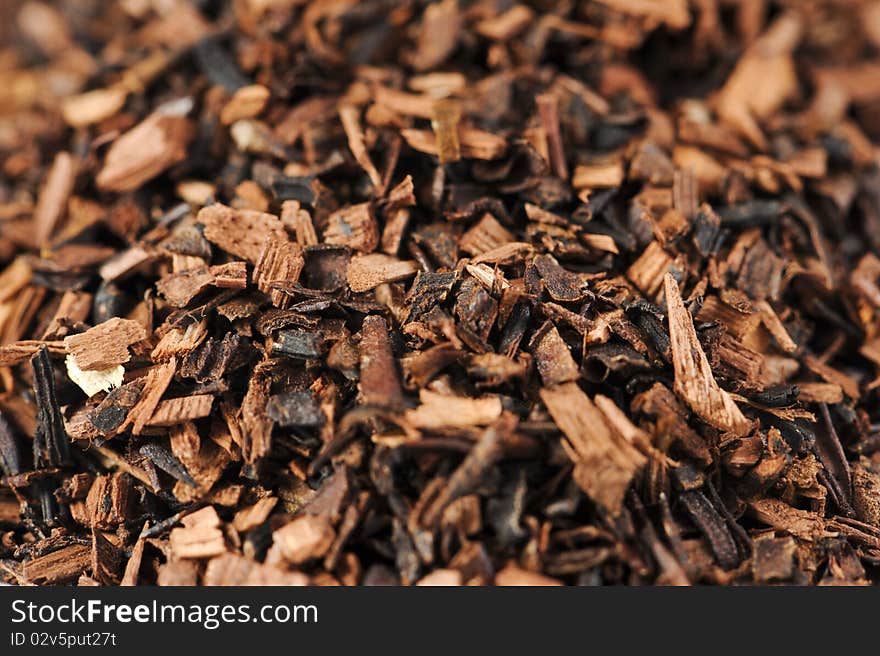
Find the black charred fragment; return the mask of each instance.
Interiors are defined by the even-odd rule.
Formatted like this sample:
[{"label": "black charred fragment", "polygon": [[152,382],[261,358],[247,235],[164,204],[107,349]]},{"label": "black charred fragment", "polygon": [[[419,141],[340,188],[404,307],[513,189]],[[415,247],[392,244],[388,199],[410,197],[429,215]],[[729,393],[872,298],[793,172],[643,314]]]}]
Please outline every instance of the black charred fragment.
[{"label": "black charred fragment", "polygon": [[415,244],[422,248],[433,260],[438,266],[448,269],[454,269],[459,257],[457,237],[448,224],[444,223],[434,223],[412,233],[412,238]]},{"label": "black charred fragment", "polygon": [[458,277],[457,271],[442,273],[428,273],[420,272],[417,276],[410,294],[410,307],[407,322],[419,321],[432,309],[446,299]]},{"label": "black charred fragment", "polygon": [[573,302],[581,300],[587,296],[586,286],[579,276],[561,267],[551,255],[541,255],[535,259],[533,265],[540,276],[546,290],[554,300],[562,302]]},{"label": "black charred fragment", "polygon": [[150,460],[156,467],[167,473],[177,480],[182,482],[194,488],[198,487],[198,483],[194,480],[185,467],[176,456],[167,449],[155,443],[149,443],[144,445],[139,449],[139,453]]},{"label": "black charred fragment", "polygon": [[100,285],[94,297],[92,313],[92,324],[100,324],[114,317],[125,316],[129,309],[133,304],[130,296],[124,292],[115,284],[111,282],[107,282]]},{"label": "black charred fragment", "polygon": [[266,414],[281,427],[293,427],[316,428],[322,426],[325,421],[325,417],[318,402],[310,391],[292,392],[274,395],[269,400],[266,407]]},{"label": "black charred fragment", "polygon": [[317,196],[312,184],[314,178],[310,177],[294,177],[279,175],[273,179],[271,185],[273,193],[277,201],[282,202],[288,200],[295,200],[304,205],[314,206]]},{"label": "black charred fragment", "polygon": [[702,206],[694,218],[693,235],[693,240],[696,247],[700,254],[707,257],[716,253],[723,239],[723,235],[721,231],[721,218],[707,206]]},{"label": "black charred fragment", "polygon": [[815,449],[820,461],[830,476],[834,478],[840,489],[846,506],[850,507],[852,503],[852,473],[837,431],[834,426],[827,404],[820,402],[819,407],[821,418],[821,422],[816,433]]},{"label": "black charred fragment", "polygon": [[251,83],[249,79],[241,72],[234,60],[229,54],[229,49],[223,45],[219,38],[209,38],[201,41],[194,47],[193,51],[197,65],[207,78],[214,84],[224,87],[227,91],[232,92]]},{"label": "black charred fragment", "polygon": [[661,355],[666,362],[671,362],[671,344],[665,314],[656,306],[646,301],[640,300],[626,307],[626,316],[644,332],[655,351]]},{"label": "black charred fragment", "polygon": [[241,338],[235,333],[230,332],[225,335],[221,341],[211,337],[196,348],[188,353],[181,364],[179,371],[180,376],[187,378],[193,378],[200,383],[220,380],[225,374],[236,356]]},{"label": "black charred fragment", "polygon": [[807,312],[811,314],[820,320],[826,321],[851,336],[857,339],[862,339],[864,335],[862,330],[851,322],[846,317],[823,300],[817,296],[811,296],[805,299],[804,308]]},{"label": "black charred fragment", "polygon": [[610,342],[590,347],[584,354],[581,366],[581,370],[585,378],[591,382],[597,383],[605,381],[612,372],[618,376],[626,377],[651,369],[651,365],[646,358],[627,344]]},{"label": "black charred fragment", "polygon": [[509,476],[503,485],[499,496],[489,500],[487,504],[487,514],[490,522],[501,545],[505,548],[512,547],[525,538],[528,534],[521,524],[528,490],[526,468],[519,467],[515,475]]},{"label": "black charred fragment", "polygon": [[484,342],[488,339],[498,313],[498,302],[475,280],[469,279],[463,281],[456,296],[456,301],[454,309],[455,314],[471,332]]},{"label": "black charred fragment", "polygon": [[515,305],[503,328],[499,342],[499,352],[510,358],[514,356],[517,351],[522,340],[526,333],[531,317],[531,307],[525,300],[519,300]]},{"label": "black charred fragment", "polygon": [[755,402],[766,407],[786,407],[795,403],[799,396],[800,391],[797,385],[785,385],[769,388],[752,394],[750,398]]},{"label": "black charred fragment", "polygon": [[22,473],[23,469],[19,448],[11,427],[3,416],[2,412],[0,412],[0,468],[5,476],[14,476]]},{"label": "black charred fragment", "polygon": [[323,335],[320,331],[312,331],[295,328],[279,331],[273,345],[272,351],[273,355],[285,355],[296,359],[307,360],[315,360],[323,355],[325,342]]},{"label": "black charred fragment", "polygon": [[780,418],[770,413],[759,411],[757,414],[763,422],[778,429],[784,440],[794,453],[803,453],[812,449],[816,440],[816,433],[802,421],[791,421]]},{"label": "black charred fragment", "polygon": [[89,415],[92,424],[105,436],[113,434],[125,420],[129,412],[139,399],[144,386],[144,379],[138,379],[111,391]]},{"label": "black charred fragment", "polygon": [[707,540],[712,551],[721,567],[726,570],[733,569],[738,566],[740,559],[736,543],[728,528],[724,519],[712,505],[702,492],[697,490],[689,490],[681,493],[679,498],[684,508],[693,522]]},{"label": "black charred fragment", "polygon": [[71,463],[69,442],[57,400],[53,368],[47,348],[43,345],[31,359],[34,384],[34,395],[37,408],[37,426],[33,448],[35,468],[64,466]]},{"label": "black charred fragment", "polygon": [[781,201],[773,200],[753,200],[722,208],[717,211],[721,220],[721,224],[726,227],[735,227],[739,229],[760,226],[775,222],[788,208],[787,204]]}]

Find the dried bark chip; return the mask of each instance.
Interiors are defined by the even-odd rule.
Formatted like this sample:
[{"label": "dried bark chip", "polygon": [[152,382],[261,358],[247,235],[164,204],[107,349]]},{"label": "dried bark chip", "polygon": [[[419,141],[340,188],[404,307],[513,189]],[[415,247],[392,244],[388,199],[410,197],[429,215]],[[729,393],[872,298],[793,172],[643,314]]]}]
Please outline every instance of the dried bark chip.
[{"label": "dried bark chip", "polygon": [[223,289],[245,289],[247,286],[247,270],[245,262],[237,261],[209,267],[209,270],[214,279],[212,284],[217,287]]},{"label": "dried bark chip", "polygon": [[326,227],[323,234],[324,243],[348,246],[354,250],[366,253],[373,252],[379,243],[379,235],[378,226],[373,213],[372,203],[362,203],[338,210],[328,217]]},{"label": "dried bark chip", "polygon": [[191,122],[183,116],[173,115],[158,112],[151,115],[137,126],[117,139],[108,150],[103,167],[96,177],[96,185],[103,190],[121,192],[134,190],[186,157],[187,147],[193,135],[194,130]]},{"label": "dried bark chip", "polygon": [[463,585],[463,578],[460,571],[449,569],[438,569],[431,572],[416,582],[417,586],[427,587],[450,586],[459,586]]},{"label": "dried bark chip", "polygon": [[214,397],[210,395],[195,395],[195,396],[175,398],[166,400],[159,403],[146,425],[151,426],[171,426],[196,419],[208,416],[213,404]]},{"label": "dried bark chip", "polygon": [[50,169],[44,186],[41,190],[37,205],[34,211],[34,221],[37,230],[36,239],[38,244],[44,247],[48,245],[50,239],[63,216],[67,206],[68,199],[73,189],[76,176],[77,164],[72,155],[66,152],[59,152],[56,156]]},{"label": "dried bark chip", "polygon": [[64,340],[65,347],[74,360],[78,368],[83,371],[95,371],[106,370],[129,361],[130,357],[128,346],[147,338],[147,333],[139,322],[114,317],[80,334],[68,336]]},{"label": "dried bark chip", "polygon": [[537,368],[546,387],[576,380],[580,377],[579,369],[568,347],[553,324],[548,321],[536,332],[530,343],[530,349],[535,357]]},{"label": "dried bark chip", "polygon": [[717,103],[720,116],[761,149],[766,146],[766,140],[755,119],[769,116],[798,91],[798,82],[791,53],[798,44],[804,28],[802,16],[791,10],[780,15],[767,31],[750,48],[739,61],[736,67],[720,92]]},{"label": "dried bark chip", "polygon": [[267,240],[271,238],[283,242],[288,239],[282,222],[274,215],[252,210],[238,210],[219,204],[214,204],[199,211],[197,221],[204,225],[204,237],[229,253],[246,260],[252,264],[256,264]]},{"label": "dried bark chip", "polygon": [[844,373],[810,355],[805,355],[803,361],[808,369],[828,382],[840,386],[843,390],[850,398],[857,399],[861,396],[858,382],[851,377]]},{"label": "dried bark chip", "polygon": [[324,352],[324,338],[321,332],[294,328],[279,331],[276,340],[273,344],[272,354],[285,355],[296,359],[311,360],[320,358]]},{"label": "dried bark chip", "polygon": [[483,476],[501,455],[501,443],[503,438],[511,434],[515,421],[508,417],[494,423],[484,430],[480,438],[469,451],[467,455],[438,492],[422,516],[422,523],[428,527],[435,526],[453,502],[472,492],[479,484]]},{"label": "dried bark chip", "polygon": [[397,363],[392,352],[387,323],[383,317],[372,315],[365,318],[362,327],[362,336],[359,350],[360,354],[360,395],[362,402],[367,405],[378,405],[384,407],[399,408],[404,403]]},{"label": "dried bark chip", "polygon": [[861,464],[857,463],[852,468],[853,507],[858,518],[862,521],[872,526],[880,528],[880,475]]},{"label": "dried bark chip", "polygon": [[252,278],[260,291],[269,294],[273,305],[282,308],[289,307],[292,298],[279,289],[272,289],[272,282],[294,283],[298,281],[305,262],[301,246],[293,242],[277,240],[270,237],[266,242],[255,265]]},{"label": "dried bark chip", "polygon": [[[473,128],[459,127],[458,132],[458,138],[461,157],[468,159],[487,160],[494,160],[501,157],[506,153],[508,145],[506,139],[494,134]],[[402,129],[400,133],[413,150],[432,155],[438,156],[440,152],[440,146],[437,142],[433,131],[410,129]]]},{"label": "dried bark chip", "polygon": [[13,297],[31,281],[32,275],[32,269],[25,257],[20,257],[12,261],[0,274],[0,303],[4,302]]},{"label": "dried bark chip", "polygon": [[558,108],[558,99],[553,93],[544,93],[536,97],[536,103],[548,146],[551,169],[556,176],[562,179],[568,179],[568,168],[565,155],[560,127]]},{"label": "dried bark chip", "polygon": [[56,339],[66,336],[69,332],[71,327],[86,320],[92,307],[93,295],[86,292],[66,291],[62,297],[54,314],[43,334],[42,339]]},{"label": "dried bark chip", "polygon": [[534,265],[540,275],[545,288],[552,298],[557,301],[570,302],[581,300],[586,296],[586,283],[578,276],[564,269],[552,256],[542,255],[534,259]]},{"label": "dried bark chip", "polygon": [[672,0],[668,2],[632,2],[628,0],[602,0],[602,4],[624,13],[664,23],[672,30],[682,30],[691,24],[691,15],[686,0]]},{"label": "dried bark chip", "polygon": [[736,435],[743,435],[750,431],[751,423],[742,413],[728,393],[719,387],[710,368],[708,360],[697,338],[692,319],[684,305],[676,281],[670,274],[666,274],[664,281],[675,378],[675,392],[684,399],[694,412],[710,425]]},{"label": "dried bark chip", "polygon": [[494,17],[483,20],[475,27],[478,33],[490,39],[497,41],[506,41],[516,36],[534,20],[534,11],[525,4],[516,4],[503,13]]},{"label": "dried bark chip", "polygon": [[253,118],[260,114],[265,107],[271,95],[270,90],[260,84],[241,87],[236,91],[220,112],[220,120],[223,125],[230,125],[239,120]]},{"label": "dried bark chip", "polygon": [[91,546],[81,544],[74,544],[37,557],[24,563],[22,567],[22,577],[31,584],[55,585],[67,583],[73,581],[91,566]]},{"label": "dried bark chip", "polygon": [[447,99],[436,100],[433,106],[431,124],[435,134],[438,152],[438,158],[441,164],[458,161],[461,157],[461,151],[458,133],[458,125],[461,115],[460,105],[455,101]]},{"label": "dried bark chip", "polygon": [[99,123],[117,114],[124,106],[128,97],[128,92],[120,86],[107,87],[109,88],[96,89],[72,96],[65,97],[61,104],[61,112],[64,119],[71,127],[80,128]]},{"label": "dried bark chip", "polygon": [[254,529],[263,524],[277,504],[279,500],[275,497],[267,497],[260,500],[253,505],[242,509],[237,512],[232,523],[234,528],[240,533],[244,533]]},{"label": "dried bark chip", "polygon": [[495,323],[498,313],[498,302],[477,282],[473,280],[467,280],[462,282],[457,295],[454,309],[454,313],[461,321],[464,327],[485,343]]},{"label": "dried bark chip", "polygon": [[411,217],[411,212],[405,208],[394,209],[389,211],[386,219],[380,242],[381,250],[390,256],[394,256],[398,253]]},{"label": "dried bark chip", "polygon": [[[170,534],[170,543],[171,551],[177,559],[199,559],[210,558],[224,554],[226,550],[226,545],[223,533],[219,527],[219,518],[215,521],[208,519],[202,521],[193,521],[181,528],[174,528]],[[216,518],[216,511],[212,508],[205,508],[212,512]]]},{"label": "dried bark chip", "polygon": [[197,268],[170,274],[157,281],[156,286],[158,292],[165,298],[167,302],[176,307],[184,307],[193,299],[215,282],[215,277],[208,267],[203,266]]},{"label": "dried bark chip", "polygon": [[576,189],[617,187],[623,182],[624,176],[624,172],[621,163],[616,162],[606,164],[578,165],[573,172],[571,184]]},{"label": "dried bark chip", "polygon": [[191,560],[179,559],[175,559],[164,563],[159,569],[157,579],[157,584],[163,587],[167,586],[171,587],[180,586],[194,586],[198,584],[198,578],[199,570],[198,563]]},{"label": "dried bark chip", "polygon": [[844,402],[844,394],[843,390],[839,385],[831,383],[819,383],[801,382],[797,384],[798,392],[798,400],[803,403],[821,403],[834,404]]},{"label": "dried bark chip", "polygon": [[151,359],[155,362],[164,362],[174,357],[185,356],[199,346],[207,336],[207,323],[203,321],[197,321],[188,324],[185,329],[179,326],[173,327],[164,334],[151,353]]},{"label": "dried bark chip", "polygon": [[624,496],[634,476],[646,464],[646,458],[633,446],[609,427],[603,414],[575,383],[566,383],[551,387],[546,387],[540,391],[540,396],[557,425],[568,440],[568,452],[575,465],[574,480],[592,499],[615,514],[620,512]]},{"label": "dried bark chip", "polygon": [[114,530],[121,524],[131,519],[132,510],[134,506],[134,492],[131,479],[127,474],[118,473],[110,475],[100,476],[95,479],[90,488],[85,502],[89,521],[90,527],[105,530]]},{"label": "dried bark chip", "polygon": [[515,241],[515,237],[489,213],[485,213],[477,223],[462,235],[459,241],[459,246],[462,251],[470,255],[476,256],[491,251],[504,245]]},{"label": "dried bark chip", "polygon": [[483,426],[490,424],[495,421],[501,416],[502,406],[500,399],[496,396],[488,396],[480,398],[472,398],[451,396],[424,389],[419,392],[420,405],[415,409],[405,411],[404,416],[410,424],[418,428],[435,429],[447,427],[460,427]]},{"label": "dried bark chip", "polygon": [[259,563],[249,558],[231,553],[226,553],[209,559],[202,581],[203,586],[304,586],[309,585],[309,577],[301,572],[289,571]]},{"label": "dried bark chip", "polygon": [[413,62],[416,69],[421,71],[430,70],[443,63],[452,53],[455,49],[459,40],[462,17],[457,0],[442,0],[426,7],[421,19],[418,39],[413,57]]},{"label": "dried bark chip", "polygon": [[645,249],[642,254],[629,268],[626,273],[628,279],[648,297],[654,299],[663,285],[664,276],[674,264],[674,260],[664,249],[658,241],[652,241]]},{"label": "dried bark chip", "polygon": [[273,421],[264,413],[270,394],[273,362],[265,361],[257,365],[250,379],[247,391],[241,403],[241,421],[244,431],[242,449],[242,454],[246,462],[253,464],[271,449]]},{"label": "dried bark chip", "polygon": [[495,577],[495,585],[500,586],[560,586],[564,584],[557,579],[551,578],[539,573],[523,569],[511,563],[498,571]]},{"label": "dried bark chip", "polygon": [[131,425],[134,435],[140,434],[143,429],[152,417],[160,401],[176,372],[177,364],[175,357],[171,357],[168,361],[151,369],[147,374],[142,394],[137,403],[133,406],[126,419],[125,426]]},{"label": "dried bark chip", "polygon": [[277,550],[280,557],[289,564],[298,565],[322,557],[330,547],[335,537],[335,531],[326,518],[307,514],[296,518],[273,533],[273,550]]},{"label": "dried bark chip", "polygon": [[376,253],[352,256],[348,269],[347,277],[350,289],[356,293],[366,292],[382,284],[404,280],[416,274],[419,270],[418,264],[413,261],[400,260],[388,255]]},{"label": "dried bark chip", "polygon": [[381,176],[370,158],[364,139],[364,135],[359,122],[359,110],[351,105],[344,105],[339,108],[339,115],[348,139],[349,148],[360,166],[365,170],[375,189],[379,190],[382,186],[382,180]]},{"label": "dried bark chip", "polygon": [[138,244],[121,252],[106,261],[99,269],[99,274],[104,281],[110,282],[122,279],[144,268],[159,258],[159,253],[149,246]]}]

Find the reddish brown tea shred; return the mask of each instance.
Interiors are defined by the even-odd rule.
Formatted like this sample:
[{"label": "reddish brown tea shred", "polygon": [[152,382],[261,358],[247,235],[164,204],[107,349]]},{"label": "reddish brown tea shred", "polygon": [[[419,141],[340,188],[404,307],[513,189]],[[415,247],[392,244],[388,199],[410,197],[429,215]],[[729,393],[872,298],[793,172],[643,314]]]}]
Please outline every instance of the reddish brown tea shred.
[{"label": "reddish brown tea shred", "polygon": [[8,0],[0,9],[0,330],[0,583],[51,585],[286,585],[854,584],[877,583],[880,560],[880,110],[880,11],[874,1],[756,2],[614,0],[586,3],[234,1],[100,2]]}]

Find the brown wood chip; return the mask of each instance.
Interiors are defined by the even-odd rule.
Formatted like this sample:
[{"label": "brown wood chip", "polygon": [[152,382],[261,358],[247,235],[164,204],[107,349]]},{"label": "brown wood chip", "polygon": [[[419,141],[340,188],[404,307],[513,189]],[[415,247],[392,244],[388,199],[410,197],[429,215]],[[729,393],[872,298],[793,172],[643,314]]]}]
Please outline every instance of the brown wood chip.
[{"label": "brown wood chip", "polygon": [[117,139],[108,150],[103,167],[95,179],[97,186],[103,190],[123,192],[133,190],[185,158],[188,144],[194,133],[192,123],[184,117],[156,112],[137,126]]},{"label": "brown wood chip", "polygon": [[286,241],[287,237],[283,224],[276,216],[253,210],[238,210],[219,204],[214,204],[199,211],[197,221],[204,224],[204,237],[229,253],[256,265],[266,240],[271,238],[281,241]]},{"label": "brown wood chip", "polygon": [[214,399],[213,395],[196,395],[189,397],[183,397],[165,400],[158,404],[152,416],[147,422],[147,426],[171,426],[195,419],[206,417],[210,412]]},{"label": "brown wood chip", "polygon": [[589,496],[613,513],[620,512],[624,496],[634,476],[646,464],[646,458],[634,447],[608,425],[603,414],[575,383],[566,383],[558,386],[545,388],[540,391],[541,398],[559,428],[567,438],[567,451],[575,465],[574,479]]},{"label": "brown wood chip", "polygon": [[127,347],[147,338],[147,333],[139,322],[115,317],[82,333],[64,338],[65,347],[80,369],[85,371],[104,370],[129,361],[131,356]]},{"label": "brown wood chip", "polygon": [[737,435],[743,435],[751,429],[751,424],[742,413],[729,394],[718,386],[696,334],[691,316],[684,305],[675,279],[668,272],[663,280],[668,311],[669,330],[675,374],[675,392],[705,421],[716,428]]}]

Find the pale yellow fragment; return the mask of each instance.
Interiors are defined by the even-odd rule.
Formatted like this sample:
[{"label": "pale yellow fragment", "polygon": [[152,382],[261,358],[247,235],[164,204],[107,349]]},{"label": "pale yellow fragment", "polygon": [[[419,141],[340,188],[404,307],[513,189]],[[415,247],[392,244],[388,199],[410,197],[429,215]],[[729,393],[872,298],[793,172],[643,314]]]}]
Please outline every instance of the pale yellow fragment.
[{"label": "pale yellow fragment", "polygon": [[72,355],[67,355],[65,362],[69,379],[76,383],[90,398],[101,391],[108,391],[121,385],[123,381],[125,370],[121,364],[104,370],[84,371],[78,367]]}]

